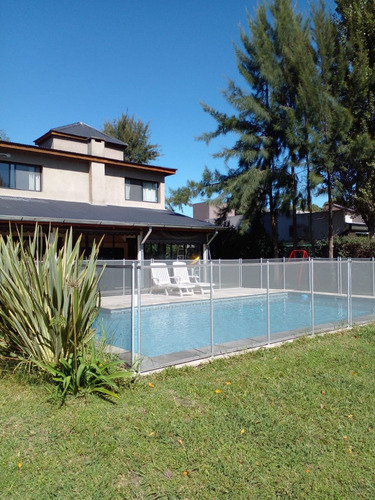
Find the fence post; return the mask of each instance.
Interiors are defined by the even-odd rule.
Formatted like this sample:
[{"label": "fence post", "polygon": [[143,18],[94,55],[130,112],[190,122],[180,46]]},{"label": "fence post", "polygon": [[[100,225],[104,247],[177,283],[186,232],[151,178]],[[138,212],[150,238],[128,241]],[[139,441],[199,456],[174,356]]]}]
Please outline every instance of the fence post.
[{"label": "fence post", "polygon": [[352,312],[351,308],[352,304],[352,282],[351,275],[352,263],[351,258],[348,258],[347,263],[348,267],[347,271],[348,279],[347,289],[348,287],[347,294],[347,314],[348,328],[351,328],[352,324]]},{"label": "fence post", "polygon": [[140,363],[141,357],[141,270],[142,272],[140,260],[139,262],[138,260],[137,267],[137,333],[138,355],[138,370],[140,373],[141,369],[141,361]]},{"label": "fence post", "polygon": [[314,335],[315,331],[315,326],[314,305],[314,262],[312,257],[310,260],[310,279],[311,307],[311,327],[312,335]]},{"label": "fence post", "polygon": [[136,263],[132,262],[131,271],[131,363],[133,367],[135,360],[135,264]]},{"label": "fence post", "polygon": [[260,287],[262,290],[263,286],[263,260],[264,259],[260,258]]},{"label": "fence post", "polygon": [[218,262],[219,266],[219,289],[221,289],[222,279],[221,269],[222,267],[221,259],[220,258]]},{"label": "fence post", "polygon": [[243,271],[243,267],[242,258],[240,258],[239,261],[239,288],[242,288],[242,284],[243,280],[242,275]]},{"label": "fence post", "polygon": [[215,356],[214,355],[214,332],[213,311],[213,264],[211,260],[210,262],[210,333],[211,353],[211,357]]},{"label": "fence post", "polygon": [[286,286],[286,278],[285,274],[286,268],[285,261],[285,257],[283,257],[283,289],[285,292]]},{"label": "fence post", "polygon": [[123,281],[122,279],[123,283],[123,288],[122,286],[123,291],[123,295],[125,295],[125,289],[126,285],[125,280],[125,259],[122,259],[123,272],[122,275]]},{"label": "fence post", "polygon": [[268,346],[270,343],[270,339],[271,341],[270,334],[270,302],[269,283],[269,261],[268,259],[266,264],[267,274],[267,321],[267,340]]}]

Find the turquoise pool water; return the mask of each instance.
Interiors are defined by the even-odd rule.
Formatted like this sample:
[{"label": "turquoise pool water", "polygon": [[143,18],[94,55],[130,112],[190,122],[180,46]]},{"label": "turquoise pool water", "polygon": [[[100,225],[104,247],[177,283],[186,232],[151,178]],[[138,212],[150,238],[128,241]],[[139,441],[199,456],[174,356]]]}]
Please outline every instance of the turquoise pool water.
[{"label": "turquoise pool water", "polygon": [[[141,356],[152,357],[192,349],[198,349],[210,344],[210,301],[206,301],[142,307],[141,314]],[[265,295],[230,299],[215,299],[213,305],[213,321],[214,343],[220,344],[247,339],[256,339],[267,335],[267,303]],[[297,293],[281,293],[270,296],[270,322],[271,342],[278,334],[300,330],[307,333],[311,331],[311,306],[310,295]],[[337,297],[314,295],[314,321],[316,329],[321,325],[325,325],[329,328],[339,327],[347,324],[347,297]],[[131,316],[129,308],[119,311],[101,312],[100,321],[103,325],[109,343],[131,351]],[[352,316],[353,322],[375,315],[375,300],[352,298]],[[137,338],[135,350],[138,350]]]}]

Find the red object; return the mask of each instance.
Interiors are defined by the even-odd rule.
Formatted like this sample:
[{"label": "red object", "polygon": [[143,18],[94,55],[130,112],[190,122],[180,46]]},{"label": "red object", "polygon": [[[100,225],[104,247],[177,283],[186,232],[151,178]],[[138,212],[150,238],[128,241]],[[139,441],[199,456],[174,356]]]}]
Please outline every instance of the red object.
[{"label": "red object", "polygon": [[302,259],[302,260],[310,258],[306,250],[292,250],[292,251],[289,256],[288,260],[295,259]]},{"label": "red object", "polygon": [[[303,260],[305,259],[309,259],[309,256],[306,250],[292,250],[292,251],[289,256],[288,261],[288,262],[293,259],[299,259]],[[298,285],[300,285],[302,277],[302,268],[303,264],[301,263],[298,279]]]}]

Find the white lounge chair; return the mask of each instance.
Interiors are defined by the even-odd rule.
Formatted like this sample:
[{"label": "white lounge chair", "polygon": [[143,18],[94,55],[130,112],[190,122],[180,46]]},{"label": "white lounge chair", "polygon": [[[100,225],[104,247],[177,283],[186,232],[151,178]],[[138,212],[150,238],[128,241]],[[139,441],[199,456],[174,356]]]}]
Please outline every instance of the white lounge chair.
[{"label": "white lounge chair", "polygon": [[[203,282],[199,281],[199,276],[189,275],[188,269],[185,262],[177,261],[173,263],[173,273],[176,283],[188,285],[192,285],[202,293],[200,294],[210,293],[211,285],[209,282]],[[214,282],[212,285],[214,286]]]},{"label": "white lounge chair", "polygon": [[163,290],[167,296],[169,295],[168,290],[175,291],[179,292],[180,296],[187,295],[193,295],[194,291],[194,284],[188,283],[182,283],[172,282],[169,274],[168,269],[165,263],[154,263],[150,265],[151,269],[151,274],[152,282],[151,293],[155,290]]}]

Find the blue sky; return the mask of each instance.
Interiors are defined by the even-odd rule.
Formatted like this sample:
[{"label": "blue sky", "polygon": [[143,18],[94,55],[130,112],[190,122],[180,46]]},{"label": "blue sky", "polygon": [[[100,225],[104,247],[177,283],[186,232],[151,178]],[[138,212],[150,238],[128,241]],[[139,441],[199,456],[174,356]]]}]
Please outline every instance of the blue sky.
[{"label": "blue sky", "polygon": [[[225,88],[228,77],[240,83],[232,42],[239,44],[239,25],[247,29],[246,11],[253,16],[258,2],[252,0],[92,0],[0,0],[1,16],[0,44],[1,50],[0,129],[4,129],[11,141],[29,144],[52,128],[81,121],[101,130],[105,120],[111,120],[126,112],[150,124],[152,142],[160,144],[162,156],[154,163],[178,169],[177,174],[167,178],[167,189],[183,186],[188,179],[199,180],[204,167],[222,168],[222,161],[213,159],[211,155],[226,143],[224,138],[218,138],[209,146],[195,138],[203,133],[215,129],[215,123],[201,108],[202,101],[221,111],[231,110],[219,91]],[[309,1],[298,0],[299,11],[307,11]],[[334,3],[330,0],[326,4],[333,9]],[[184,213],[190,215],[188,208]]]}]

